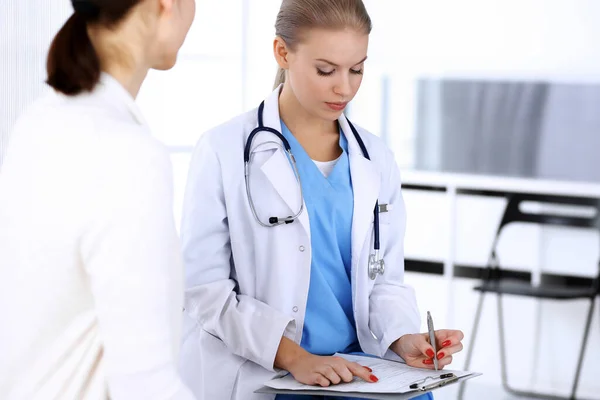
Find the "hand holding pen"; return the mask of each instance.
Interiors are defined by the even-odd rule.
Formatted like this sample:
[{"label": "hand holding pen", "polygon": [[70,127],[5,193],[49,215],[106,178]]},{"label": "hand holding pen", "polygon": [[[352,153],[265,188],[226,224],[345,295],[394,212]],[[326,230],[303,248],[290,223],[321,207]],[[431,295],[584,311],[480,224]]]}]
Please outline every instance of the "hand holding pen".
[{"label": "hand holding pen", "polygon": [[[433,346],[429,333],[409,334],[403,336],[391,345],[390,349],[403,358],[407,365],[420,368],[436,369],[435,362],[437,362],[437,369],[442,369],[452,362],[453,354],[460,352],[463,348],[462,342],[464,335],[462,331],[458,330],[448,330],[444,329],[435,331],[432,329]],[[433,323],[431,320],[431,326],[433,329]]]},{"label": "hand holding pen", "polygon": [[[435,331],[432,318],[430,313],[431,312],[427,311],[427,322],[428,330],[429,342],[430,344],[433,348],[434,353],[437,353],[437,349],[438,347],[435,340]],[[438,369],[438,358],[434,356],[433,361],[434,367],[437,372]]]}]

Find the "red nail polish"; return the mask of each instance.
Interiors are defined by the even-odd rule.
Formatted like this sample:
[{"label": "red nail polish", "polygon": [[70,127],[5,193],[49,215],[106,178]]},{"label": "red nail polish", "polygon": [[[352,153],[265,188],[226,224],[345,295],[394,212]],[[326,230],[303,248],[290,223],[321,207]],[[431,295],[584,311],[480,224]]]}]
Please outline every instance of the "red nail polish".
[{"label": "red nail polish", "polygon": [[378,382],[378,378],[376,376],[372,375],[370,375],[370,380],[373,382]]},{"label": "red nail polish", "polygon": [[449,340],[447,340],[442,343],[442,347],[446,347],[451,345],[451,341]]},{"label": "red nail polish", "polygon": [[423,359],[423,364],[429,365],[433,364],[433,361],[430,359],[425,359],[424,361]]},{"label": "red nail polish", "polygon": [[428,357],[433,358],[435,355],[432,349],[428,349],[426,352],[426,354]]},{"label": "red nail polish", "polygon": [[442,352],[438,353],[438,357],[437,355],[438,360],[442,360],[440,359],[444,358],[445,354]]},{"label": "red nail polish", "polygon": [[366,368],[369,372],[373,372],[374,371],[370,368],[365,366],[364,368]]}]

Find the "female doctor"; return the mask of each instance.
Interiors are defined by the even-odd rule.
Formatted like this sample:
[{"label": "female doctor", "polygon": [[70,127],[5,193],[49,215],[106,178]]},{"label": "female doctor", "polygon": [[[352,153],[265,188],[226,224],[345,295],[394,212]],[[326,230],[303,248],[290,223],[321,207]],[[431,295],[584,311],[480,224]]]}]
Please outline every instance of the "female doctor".
[{"label": "female doctor", "polygon": [[[461,331],[436,331],[437,355],[424,334],[419,334],[420,318],[413,290],[403,283],[403,243],[405,216],[399,173],[392,152],[375,136],[349,122],[342,113],[360,87],[366,58],[371,21],[361,0],[284,0],[277,18],[274,54],[281,69],[276,88],[261,106],[204,134],[196,147],[192,159],[185,198],[182,231],[186,277],[184,331],[181,366],[184,379],[199,399],[271,399],[275,396],[253,393],[282,369],[304,384],[327,386],[349,381],[355,376],[369,382],[377,382],[376,372],[333,356],[334,352],[362,352],[380,357],[398,356],[415,367],[433,368],[433,356],[442,368],[450,363],[453,353],[462,350]],[[369,261],[379,253],[385,263],[385,271],[369,269]],[[379,227],[380,251],[375,251],[374,235]],[[377,200],[381,213],[373,213]],[[285,150],[288,142],[292,156]]]}]

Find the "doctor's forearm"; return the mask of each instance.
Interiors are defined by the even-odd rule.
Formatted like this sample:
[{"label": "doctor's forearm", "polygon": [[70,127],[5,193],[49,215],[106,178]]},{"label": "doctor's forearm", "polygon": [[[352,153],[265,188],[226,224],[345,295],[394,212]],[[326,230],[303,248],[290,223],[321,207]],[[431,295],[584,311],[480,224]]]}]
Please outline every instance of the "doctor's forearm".
[{"label": "doctor's forearm", "polygon": [[274,364],[275,368],[281,369],[289,371],[290,366],[294,364],[299,358],[308,354],[303,348],[293,341],[286,337],[282,337],[275,359]]}]

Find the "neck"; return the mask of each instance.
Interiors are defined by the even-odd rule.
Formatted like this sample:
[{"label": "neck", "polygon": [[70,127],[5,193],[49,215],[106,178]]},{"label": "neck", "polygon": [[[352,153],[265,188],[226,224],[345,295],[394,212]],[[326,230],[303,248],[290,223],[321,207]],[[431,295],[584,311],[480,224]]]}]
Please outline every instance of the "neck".
[{"label": "neck", "polygon": [[303,108],[292,91],[287,82],[284,85],[279,98],[279,111],[280,117],[286,125],[295,135],[299,134],[303,135],[322,135],[325,133],[338,133],[337,125],[337,121],[326,120],[312,115]]},{"label": "neck", "polygon": [[[93,45],[101,62],[101,70],[109,74],[119,82],[130,94],[135,99],[148,72],[149,68],[144,52],[143,40],[139,36],[135,34],[135,30],[128,24],[122,24],[120,30],[112,31],[106,28],[95,26],[88,27],[88,34]],[[128,40],[123,40],[124,36]]]},{"label": "neck", "polygon": [[140,68],[124,68],[119,65],[109,63],[103,67],[103,71],[109,74],[119,82],[131,95],[135,99],[148,72],[148,68],[138,67]]},{"label": "neck", "polygon": [[342,151],[339,145],[339,130],[337,126],[337,121],[327,120],[313,116],[303,108],[296,98],[288,84],[285,83],[279,99],[279,105],[280,117],[304,149],[311,159],[318,161],[329,161],[337,159],[340,155]]}]

